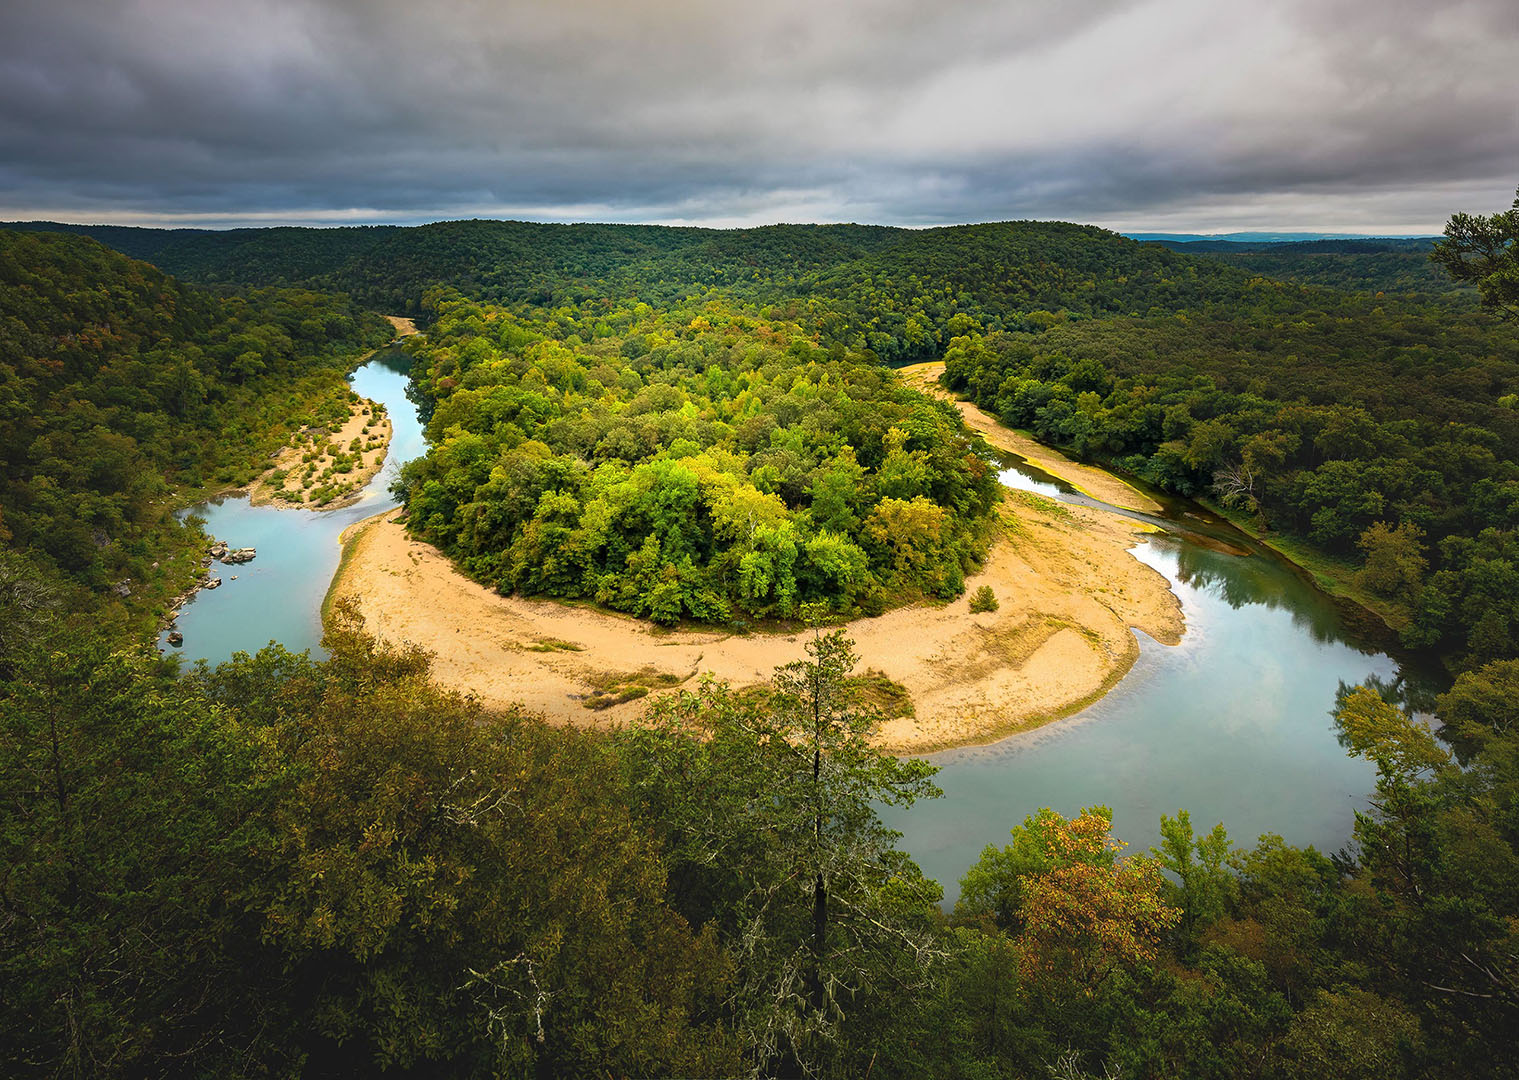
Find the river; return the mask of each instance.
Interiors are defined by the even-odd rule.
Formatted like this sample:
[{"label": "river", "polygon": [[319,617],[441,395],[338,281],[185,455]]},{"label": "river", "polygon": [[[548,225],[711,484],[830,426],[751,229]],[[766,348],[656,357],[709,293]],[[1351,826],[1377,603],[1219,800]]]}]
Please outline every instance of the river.
[{"label": "river", "polygon": [[1440,677],[1427,667],[1396,659],[1349,626],[1341,607],[1288,563],[1196,505],[1168,499],[1163,517],[1110,508],[1009,455],[1003,483],[1081,505],[1096,506],[1166,528],[1136,545],[1133,555],[1165,576],[1181,602],[1187,626],[1179,646],[1164,646],[1138,631],[1141,655],[1130,673],[1107,696],[1074,717],[991,745],[932,754],[944,797],[903,810],[883,807],[883,817],[926,873],[944,885],[946,907],[958,897],[958,879],[988,845],[1009,843],[1008,830],[1044,806],[1071,817],[1085,807],[1102,804],[1113,811],[1113,833],[1138,853],[1160,843],[1159,818],[1186,808],[1198,833],[1222,822],[1236,844],[1252,845],[1262,833],[1278,833],[1290,844],[1334,852],[1351,841],[1355,811],[1366,808],[1376,779],[1373,765],[1345,755],[1330,716],[1339,686],[1374,679],[1400,686],[1413,702],[1425,701]]},{"label": "river", "polygon": [[[1426,681],[1349,627],[1337,606],[1286,563],[1190,503],[1169,502],[1163,516],[1134,515],[1166,528],[1136,545],[1135,556],[1167,577],[1182,603],[1187,629],[1179,646],[1164,647],[1140,633],[1140,657],[1130,674],[1108,695],[1073,718],[995,744],[933,755],[944,798],[882,813],[926,873],[943,883],[949,905],[958,893],[958,879],[986,845],[1006,843],[1009,829],[1045,805],[1070,816],[1095,803],[1113,809],[1115,833],[1140,852],[1159,842],[1159,816],[1186,807],[1199,831],[1222,821],[1238,843],[1252,843],[1261,832],[1276,832],[1290,843],[1334,851],[1349,842],[1355,810],[1365,807],[1375,779],[1371,765],[1345,756],[1329,718],[1338,685],[1368,679]],[[217,567],[224,586],[198,595],[181,612],[182,656],[217,662],[275,641],[320,655],[320,606],[340,557],[338,535],[349,525],[395,505],[388,491],[399,465],[425,451],[415,406],[405,396],[409,359],[398,350],[386,350],[359,368],[351,379],[355,392],[386,405],[394,430],[387,464],[354,505],[328,512],[251,506],[246,496],[229,497],[190,509],[205,519],[207,531],[236,547],[256,547],[258,558],[239,567]],[[1011,456],[1003,473],[1004,483],[1084,505],[1102,505]]]},{"label": "river", "polygon": [[410,369],[410,358],[396,347],[378,352],[350,376],[351,387],[361,396],[384,404],[393,426],[385,467],[364,487],[357,502],[331,512],[252,505],[247,494],[230,495],[189,508],[185,513],[205,519],[205,531],[235,547],[254,547],[258,554],[251,563],[228,566],[213,563],[213,573],[224,582],[217,590],[201,590],[181,611],[175,627],[184,635],[182,649],[167,647],[167,631],[160,635],[160,648],[190,660],[226,661],[237,651],[254,652],[275,640],[293,651],[309,650],[321,657],[321,605],[340,558],[339,534],[351,524],[397,505],[388,491],[401,465],[426,451],[416,407],[405,395]]}]

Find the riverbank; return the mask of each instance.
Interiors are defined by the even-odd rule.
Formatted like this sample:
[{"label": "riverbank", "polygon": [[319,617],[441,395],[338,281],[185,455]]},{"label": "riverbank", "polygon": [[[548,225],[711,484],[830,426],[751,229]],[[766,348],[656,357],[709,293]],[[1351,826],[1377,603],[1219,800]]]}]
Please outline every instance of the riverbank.
[{"label": "riverbank", "polygon": [[941,360],[913,365],[899,369],[898,373],[908,385],[929,395],[949,402],[957,408],[967,426],[978,433],[993,447],[1017,455],[1039,470],[1063,480],[1072,487],[1091,497],[1124,509],[1153,514],[1161,512],[1160,504],[1140,490],[1114,475],[1099,468],[1073,461],[1062,456],[1028,436],[1009,428],[971,402],[955,397],[938,382],[945,366]]},{"label": "riverbank", "polygon": [[392,435],[392,424],[382,404],[354,395],[347,417],[339,427],[300,427],[287,445],[275,454],[269,469],[247,487],[252,505],[271,505],[319,510],[335,509],[352,504],[383,467]]},{"label": "riverbank", "polygon": [[1208,500],[1198,500],[1201,504],[1228,521],[1257,544],[1277,557],[1337,604],[1345,620],[1360,632],[1392,649],[1397,649],[1398,634],[1411,623],[1411,612],[1407,606],[1389,598],[1380,596],[1360,586],[1357,577],[1361,567],[1349,561],[1315,549],[1306,542],[1283,533],[1265,531],[1248,515]]},{"label": "riverbank", "polygon": [[[874,740],[884,749],[911,754],[988,742],[1068,716],[1100,697],[1126,674],[1139,655],[1132,626],[1169,645],[1179,642],[1183,628],[1179,604],[1163,576],[1129,555],[1137,531],[1123,518],[1009,491],[1001,507],[999,533],[981,570],[967,579],[967,596],[946,604],[922,603],[846,624],[860,658],[859,671],[876,670],[907,690],[914,714],[886,721]],[[436,654],[433,677],[494,707],[520,703],[558,723],[595,727],[625,722],[642,713],[648,695],[694,685],[703,672],[740,687],[768,683],[775,667],[802,656],[806,633],[735,633],[702,629],[663,630],[640,620],[580,605],[499,595],[462,575],[433,547],[410,539],[393,511],[354,525],[342,535],[343,555],[324,608],[343,598],[354,598],[371,631],[384,640],[418,642]],[[995,612],[970,613],[968,595],[988,585],[1001,603]]]},{"label": "riverbank", "polygon": [[[1346,620],[1374,637],[1395,636],[1411,621],[1406,606],[1367,591],[1355,580],[1359,566],[1318,550],[1290,535],[1264,532],[1250,516],[1201,498],[1198,502],[1296,570],[1322,592],[1339,603]],[[968,427],[979,432],[992,446],[1015,453],[1041,470],[1094,497],[1126,509],[1155,513],[1161,509],[1153,499],[1109,472],[1068,460],[1024,434],[1012,431],[972,403],[954,397],[937,382],[945,367],[941,361],[904,367],[900,372],[913,387],[957,406]]]}]

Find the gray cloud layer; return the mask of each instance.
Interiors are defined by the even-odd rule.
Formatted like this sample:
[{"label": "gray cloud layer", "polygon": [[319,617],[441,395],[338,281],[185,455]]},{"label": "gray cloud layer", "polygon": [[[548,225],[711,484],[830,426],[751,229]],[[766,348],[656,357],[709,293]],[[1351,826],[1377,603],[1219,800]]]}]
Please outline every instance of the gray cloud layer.
[{"label": "gray cloud layer", "polygon": [[1512,0],[1261,0],[1247,5],[1205,0],[938,0],[512,0],[7,0],[0,24],[0,216],[181,223],[411,221],[470,215],[733,224],[791,220],[858,220],[911,224],[1053,216],[1134,229],[1304,228],[1337,231],[1431,231],[1454,209],[1502,209],[1519,179],[1519,5]]}]

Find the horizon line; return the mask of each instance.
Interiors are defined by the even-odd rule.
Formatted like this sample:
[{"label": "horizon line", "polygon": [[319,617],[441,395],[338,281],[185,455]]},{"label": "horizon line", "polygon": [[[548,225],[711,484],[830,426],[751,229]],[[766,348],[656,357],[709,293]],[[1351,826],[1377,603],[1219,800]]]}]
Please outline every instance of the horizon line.
[{"label": "horizon line", "polygon": [[[1059,224],[1099,228],[1134,240],[1213,240],[1281,238],[1283,243],[1295,240],[1418,239],[1440,238],[1444,233],[1444,226],[1427,230],[1392,227],[1388,230],[1341,232],[1300,227],[1237,227],[1224,230],[1165,229],[1153,227],[1122,227],[1064,218],[1003,218],[923,224],[899,224],[853,220],[819,221],[777,221],[742,224],[710,224],[693,221],[619,220],[595,218],[549,218],[479,214],[395,220],[324,220],[258,213],[250,217],[195,213],[166,217],[128,212],[128,220],[72,220],[59,216],[6,218],[0,227],[55,225],[77,228],[119,228],[152,231],[221,232],[286,228],[331,230],[350,228],[419,228],[435,225],[479,221],[540,225],[585,226],[623,226],[720,231],[738,231],[784,227],[836,227],[849,226],[923,231],[1001,224]],[[186,219],[205,219],[197,225]]]}]

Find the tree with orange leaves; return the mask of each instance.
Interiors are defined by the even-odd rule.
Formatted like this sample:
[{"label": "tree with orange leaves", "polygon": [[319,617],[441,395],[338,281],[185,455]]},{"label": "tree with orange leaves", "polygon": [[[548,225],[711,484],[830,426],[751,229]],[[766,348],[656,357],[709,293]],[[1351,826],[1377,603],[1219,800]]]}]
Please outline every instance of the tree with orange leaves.
[{"label": "tree with orange leaves", "polygon": [[1021,954],[1020,971],[1026,985],[1050,994],[1076,992],[1091,994],[1116,969],[1152,960],[1163,933],[1178,922],[1181,912],[1165,903],[1162,894],[1162,874],[1156,861],[1145,857],[1117,858],[1125,845],[1111,837],[1111,810],[1094,806],[1072,820],[1046,809],[1025,822],[1024,835],[1038,837],[1042,849],[1038,867],[1017,881]]}]

